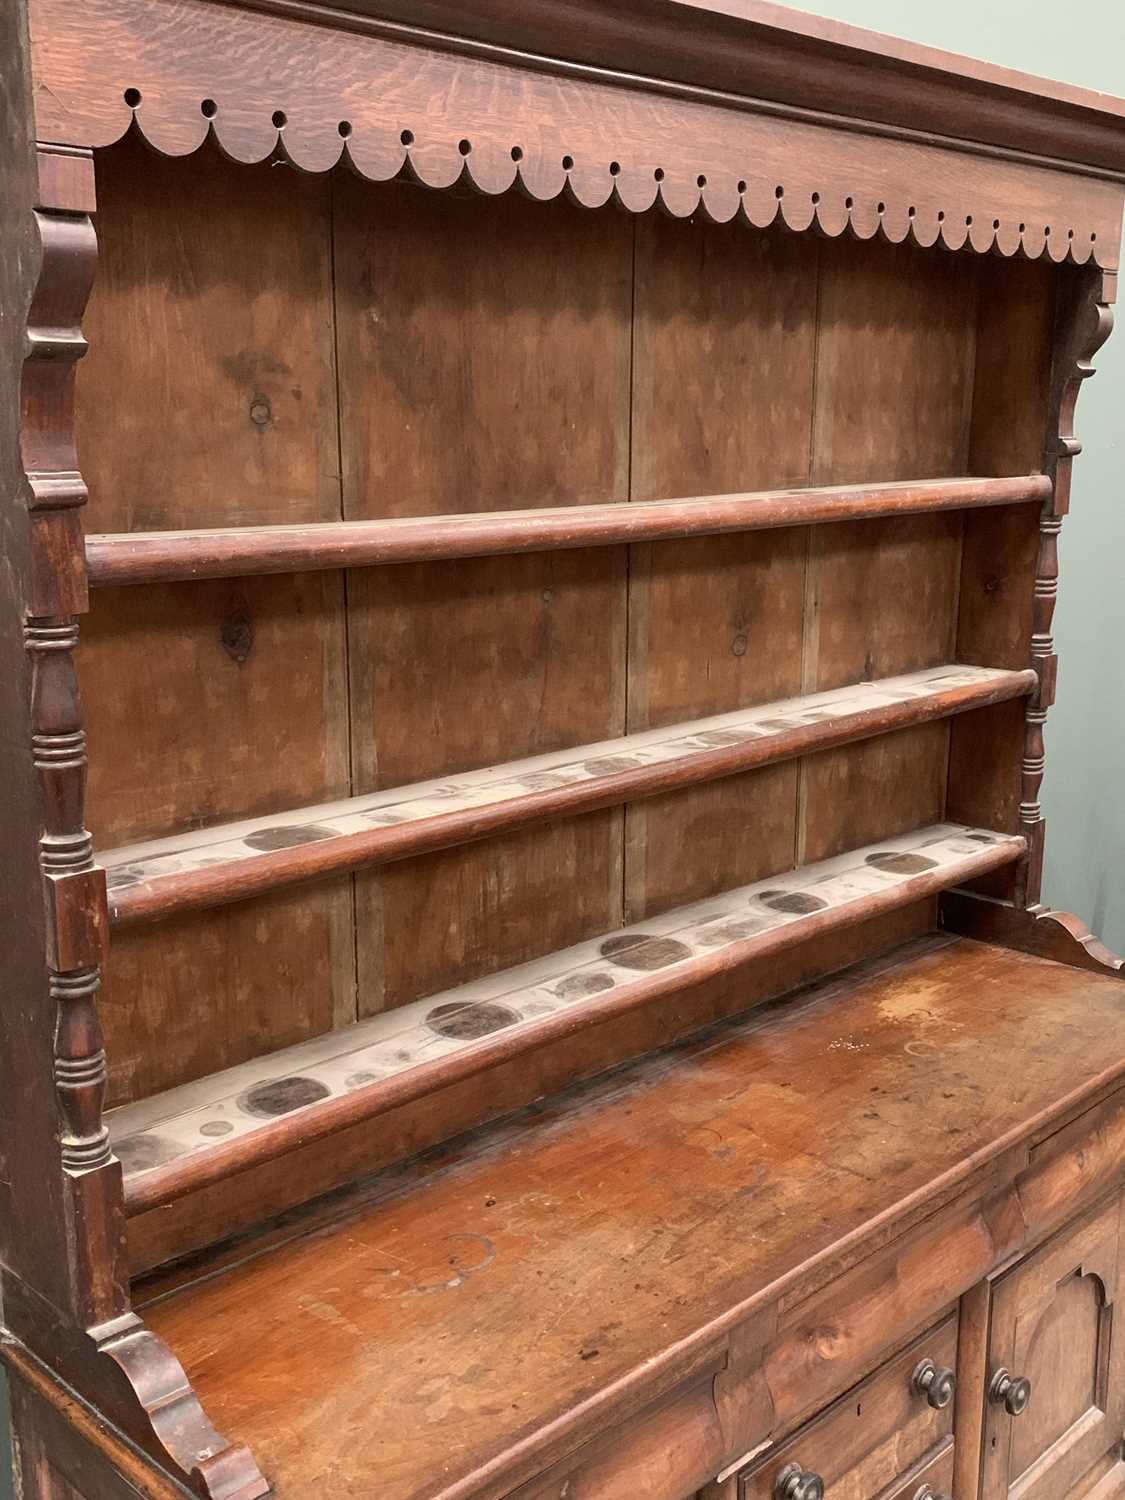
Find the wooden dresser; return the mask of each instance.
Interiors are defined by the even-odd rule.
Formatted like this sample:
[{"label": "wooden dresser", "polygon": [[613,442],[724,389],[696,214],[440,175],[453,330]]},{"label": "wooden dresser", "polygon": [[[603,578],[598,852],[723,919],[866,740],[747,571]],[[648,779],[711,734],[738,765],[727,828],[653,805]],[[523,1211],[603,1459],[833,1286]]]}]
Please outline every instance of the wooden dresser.
[{"label": "wooden dresser", "polygon": [[1125,103],[744,0],[11,0],[0,9],[3,127],[0,203],[0,846],[0,952],[0,1293],[22,1500],[983,1500],[1108,1500],[1125,1495],[1125,969],[1074,918],[1042,907],[1044,730],[1057,674],[1051,632],[1080,388],[1112,323],[1125,179]]}]

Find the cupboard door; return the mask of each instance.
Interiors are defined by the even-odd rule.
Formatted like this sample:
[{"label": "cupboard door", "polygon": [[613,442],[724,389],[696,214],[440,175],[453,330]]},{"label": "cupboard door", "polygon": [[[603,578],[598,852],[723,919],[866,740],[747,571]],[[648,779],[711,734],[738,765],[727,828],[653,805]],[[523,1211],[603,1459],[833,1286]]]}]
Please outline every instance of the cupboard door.
[{"label": "cupboard door", "polygon": [[1056,1500],[1069,1495],[1094,1466],[1120,1444],[1125,1425],[1125,1335],[1114,1327],[1122,1267],[1121,1198],[1072,1225],[999,1280],[993,1294],[982,1473],[982,1500]]}]

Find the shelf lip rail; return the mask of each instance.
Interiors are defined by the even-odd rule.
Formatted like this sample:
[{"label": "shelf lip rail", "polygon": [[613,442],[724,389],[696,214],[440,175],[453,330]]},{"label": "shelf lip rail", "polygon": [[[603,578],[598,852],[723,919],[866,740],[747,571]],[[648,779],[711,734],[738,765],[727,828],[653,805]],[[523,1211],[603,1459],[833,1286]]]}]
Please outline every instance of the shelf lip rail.
[{"label": "shelf lip rail", "polygon": [[1009,670],[954,664],[772,703],[437,780],[123,847],[98,855],[107,875],[111,925],[118,928],[230,904],[289,886],[467,844],[553,818],[570,817],[688,787],[1032,694],[1039,681],[1033,669]]},{"label": "shelf lip rail", "polygon": [[[225,1178],[279,1158],[325,1138],[667,996],[843,928],[892,912],[1021,859],[1028,848],[1023,837],[943,823],[755,883],[645,922],[641,932],[623,928],[556,956],[562,974],[607,968],[624,954],[625,969],[615,984],[592,992],[588,984],[576,1002],[556,1000],[547,1013],[518,1019],[483,1037],[472,1036],[453,1050],[402,1064],[399,1072],[338,1092],[230,1136],[222,1137],[149,1168],[137,1168],[125,1178],[126,1213],[132,1217],[159,1208]],[[494,977],[498,999],[517,1007],[521,993],[532,998],[546,993],[541,961]],[[466,987],[460,1008],[454,990],[420,1003],[428,1017],[478,1005],[479,981]],[[131,1113],[151,1116],[159,1098],[111,1114],[114,1141],[127,1157]],[[648,945],[660,966],[627,957]],[[730,903],[747,913],[745,925],[730,921]],[[281,1052],[272,1056],[277,1068],[298,1064]],[[397,1047],[407,1034],[405,1017],[401,1034],[381,1038]],[[385,1029],[395,1025],[395,1011],[379,1019]],[[361,1023],[356,1035],[369,1036],[370,1024]],[[414,1031],[424,1030],[426,1022],[415,1016]]]},{"label": "shelf lip rail", "polygon": [[550,508],[298,524],[89,535],[85,540],[89,584],[99,587],[357,567],[602,546],[784,527],[1047,501],[1053,491],[1050,477],[1040,473],[1012,477],[943,479],[766,491],[639,502],[557,506]]}]

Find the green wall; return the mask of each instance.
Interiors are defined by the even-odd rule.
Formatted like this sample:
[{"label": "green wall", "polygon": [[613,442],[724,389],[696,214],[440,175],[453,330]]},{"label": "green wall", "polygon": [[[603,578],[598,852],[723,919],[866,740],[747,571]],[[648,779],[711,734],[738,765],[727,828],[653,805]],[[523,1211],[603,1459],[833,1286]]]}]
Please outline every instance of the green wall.
[{"label": "green wall", "polygon": [[[1042,797],[1049,822],[1045,898],[1050,904],[1080,913],[1111,946],[1125,952],[1125,798],[1121,784],[1125,767],[1125,448],[1122,431],[1125,414],[1125,331],[1123,327],[1098,358],[1098,376],[1087,384],[1080,403],[1078,429],[1086,450],[1076,466],[1072,513],[1063,528],[1061,596],[1056,618],[1056,638],[1061,660],[1058,701],[1047,724],[1048,771]],[[949,0],[938,6],[921,5],[918,0],[820,0],[815,9],[822,15],[1111,93],[1125,95],[1125,42],[1117,0],[1072,0],[1064,7],[1041,0]],[[0,1411],[0,1500],[9,1497],[4,1421]]]},{"label": "green wall", "polygon": [[[1056,647],[1060,656],[1058,696],[1047,725],[1047,770],[1042,799],[1048,823],[1044,899],[1050,905],[1078,913],[1112,948],[1125,953],[1125,525],[1125,325],[1097,356],[1097,375],[1086,383],[1078,406],[1077,431],[1085,450],[1075,466],[1071,514],[1064,523],[1060,545],[1060,599],[1055,618]],[[1072,0],[1065,6],[1037,0],[949,0],[926,6],[918,0],[819,0],[807,8],[838,20],[1117,95],[1125,95],[1125,34],[1119,0]]]}]

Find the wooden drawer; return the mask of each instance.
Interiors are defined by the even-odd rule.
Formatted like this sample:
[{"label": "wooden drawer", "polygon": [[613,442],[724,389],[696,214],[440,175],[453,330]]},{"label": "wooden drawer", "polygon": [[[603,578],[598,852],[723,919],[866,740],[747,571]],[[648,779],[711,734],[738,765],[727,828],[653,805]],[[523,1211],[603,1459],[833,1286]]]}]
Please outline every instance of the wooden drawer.
[{"label": "wooden drawer", "polygon": [[832,1500],[868,1500],[886,1490],[910,1500],[927,1481],[936,1497],[951,1492],[954,1401],[936,1409],[913,1385],[913,1376],[921,1361],[928,1358],[938,1367],[956,1370],[957,1318],[951,1315],[783,1442],[761,1456],[739,1476],[738,1500],[773,1500],[781,1473],[790,1465],[819,1476]]}]

